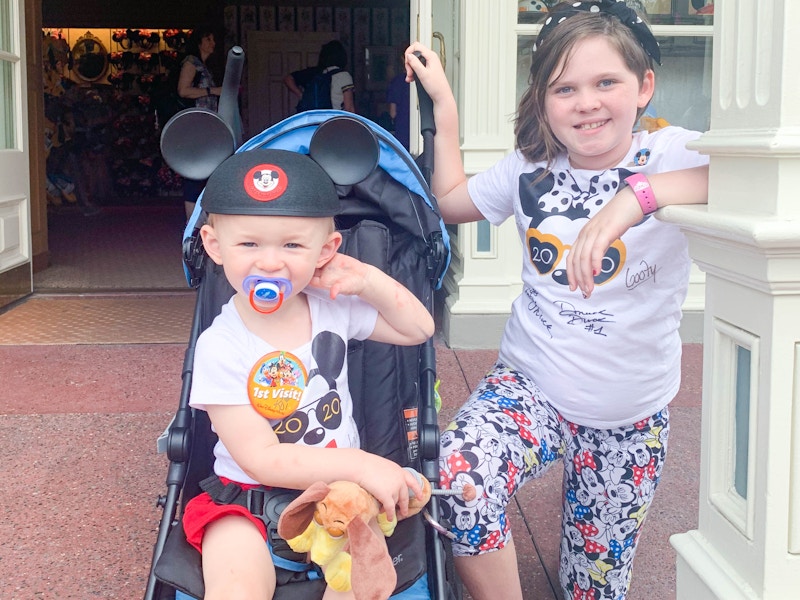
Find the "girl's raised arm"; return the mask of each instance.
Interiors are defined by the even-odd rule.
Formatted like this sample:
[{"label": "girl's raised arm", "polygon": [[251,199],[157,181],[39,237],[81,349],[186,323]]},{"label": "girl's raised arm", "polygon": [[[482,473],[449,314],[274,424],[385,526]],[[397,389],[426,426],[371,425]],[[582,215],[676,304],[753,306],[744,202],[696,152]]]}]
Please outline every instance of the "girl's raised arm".
[{"label": "girl's raised arm", "polygon": [[[433,103],[436,132],[434,139],[434,170],[431,184],[432,190],[438,201],[440,211],[445,222],[450,223],[459,223],[475,221],[484,218],[470,199],[467,189],[467,181],[461,157],[457,106],[453,95],[437,54],[418,42],[414,42],[406,51],[406,61],[407,81],[412,82],[416,76],[431,98]],[[425,58],[425,66],[413,53],[418,51]]]}]

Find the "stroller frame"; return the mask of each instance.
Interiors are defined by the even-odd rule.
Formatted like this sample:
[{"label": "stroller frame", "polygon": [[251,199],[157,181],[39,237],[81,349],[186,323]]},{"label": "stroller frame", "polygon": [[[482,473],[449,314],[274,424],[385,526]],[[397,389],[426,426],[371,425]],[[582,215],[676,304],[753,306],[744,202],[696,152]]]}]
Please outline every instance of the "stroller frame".
[{"label": "stroller frame", "polygon": [[[411,235],[421,254],[401,268],[407,270],[423,265],[426,283],[412,290],[433,313],[433,291],[439,288],[449,263],[449,239],[428,184],[432,170],[432,153],[428,151],[434,131],[423,117],[423,134],[426,150],[420,157],[421,168],[392,135],[367,119],[343,111],[326,110],[306,112],[284,120],[243,144],[237,153],[263,147],[307,153],[309,140],[316,127],[337,115],[357,119],[370,128],[378,140],[380,151],[377,175],[347,189],[339,189],[344,208],[336,222],[353,223],[343,231],[348,246],[347,233],[375,219],[389,222],[389,229],[400,223],[401,235]],[[196,490],[200,480],[210,472],[197,458],[198,454],[210,455],[214,440],[198,440],[196,433],[208,427],[206,415],[189,407],[195,345],[199,336],[233,292],[218,267],[206,258],[199,235],[202,213],[202,193],[184,232],[183,252],[185,273],[190,286],[199,290],[182,371],[182,386],[179,407],[162,441],[170,462],[166,479],[167,493],[157,501],[163,510],[144,600],[161,600],[165,585],[157,576],[156,568],[164,552],[170,531],[178,525],[178,510],[189,489]],[[434,488],[438,487],[439,432],[435,402],[436,367],[433,340],[429,339],[421,345],[409,348],[389,347],[395,351],[412,352],[412,360],[418,360],[418,380],[413,382],[417,398],[413,418],[403,420],[409,442],[387,457],[401,464],[415,466]],[[460,589],[448,554],[449,544],[443,542],[434,527],[425,527],[428,584],[431,599],[460,598]],[[404,187],[413,205],[409,207],[365,204],[357,198],[377,186],[379,197],[385,185]],[[434,501],[428,504],[429,520],[439,524],[439,505]],[[352,379],[360,375],[351,365],[350,377],[354,403],[358,402]]]}]

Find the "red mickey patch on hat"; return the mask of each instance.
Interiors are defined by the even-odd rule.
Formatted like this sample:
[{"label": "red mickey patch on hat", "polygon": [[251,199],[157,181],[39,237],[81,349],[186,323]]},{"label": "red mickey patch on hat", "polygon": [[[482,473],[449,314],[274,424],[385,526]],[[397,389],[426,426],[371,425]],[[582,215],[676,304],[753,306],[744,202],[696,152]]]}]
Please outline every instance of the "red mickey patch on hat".
[{"label": "red mickey patch on hat", "polygon": [[273,200],[281,196],[288,186],[288,178],[285,172],[278,166],[271,164],[259,164],[248,171],[245,176],[243,184],[246,192],[253,199],[260,202],[265,202]]}]

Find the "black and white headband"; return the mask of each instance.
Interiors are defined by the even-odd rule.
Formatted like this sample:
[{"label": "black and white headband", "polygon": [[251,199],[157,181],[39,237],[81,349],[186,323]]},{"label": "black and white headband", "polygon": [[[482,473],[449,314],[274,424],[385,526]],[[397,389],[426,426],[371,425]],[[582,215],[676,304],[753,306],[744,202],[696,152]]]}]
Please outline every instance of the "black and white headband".
[{"label": "black and white headband", "polygon": [[624,0],[601,0],[592,2],[575,2],[567,9],[547,18],[542,27],[537,40],[532,49],[534,53],[555,27],[564,21],[582,12],[599,13],[605,13],[613,15],[629,28],[645,51],[657,64],[661,65],[661,55],[658,42],[647,25],[634,10],[628,7]]}]

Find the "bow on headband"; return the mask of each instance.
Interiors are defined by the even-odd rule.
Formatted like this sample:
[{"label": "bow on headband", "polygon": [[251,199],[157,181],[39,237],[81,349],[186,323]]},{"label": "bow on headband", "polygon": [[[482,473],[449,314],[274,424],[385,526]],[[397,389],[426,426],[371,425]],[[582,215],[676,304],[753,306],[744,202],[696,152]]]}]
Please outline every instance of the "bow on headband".
[{"label": "bow on headband", "polygon": [[628,7],[623,0],[600,0],[595,2],[574,2],[568,10],[560,11],[546,19],[539,34],[537,42],[533,47],[534,52],[556,26],[562,22],[582,12],[599,13],[606,13],[614,16],[630,29],[645,51],[657,64],[661,65],[661,57],[659,45],[649,28],[634,10]]}]

